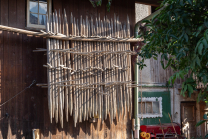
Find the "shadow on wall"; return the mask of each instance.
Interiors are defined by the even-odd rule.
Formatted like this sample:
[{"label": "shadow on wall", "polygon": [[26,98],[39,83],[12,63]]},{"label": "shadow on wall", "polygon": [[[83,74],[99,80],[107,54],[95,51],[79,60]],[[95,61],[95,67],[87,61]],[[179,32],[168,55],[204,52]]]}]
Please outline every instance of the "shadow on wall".
[{"label": "shadow on wall", "polygon": [[[77,123],[77,128],[74,127],[73,117],[71,115],[68,122],[65,121],[66,118],[64,116],[64,128],[62,129],[59,123],[57,124],[55,123],[55,119],[53,119],[53,123],[50,123],[48,107],[47,93],[47,89],[40,88],[34,85],[32,87],[26,90],[10,101],[2,106],[0,106],[0,138],[5,139],[21,138],[32,139],[32,129],[40,129],[41,134],[41,138],[50,138],[54,137],[59,138],[63,138],[67,137],[74,138],[84,138],[88,136],[88,138],[99,138],[99,136],[103,136],[103,138],[111,138],[112,136],[116,136],[117,132],[122,131],[121,135],[131,136],[131,121],[128,116],[121,118],[119,123],[116,118],[110,125],[109,115],[102,125],[100,120],[96,123],[91,123],[87,121],[81,123]],[[46,56],[43,52],[39,53],[32,52],[37,48],[46,48],[46,40],[40,37],[36,37],[4,31],[0,31],[0,103],[1,105],[8,100],[23,90],[31,84],[35,79],[37,83],[47,83],[47,69],[42,66],[46,63]]]}]

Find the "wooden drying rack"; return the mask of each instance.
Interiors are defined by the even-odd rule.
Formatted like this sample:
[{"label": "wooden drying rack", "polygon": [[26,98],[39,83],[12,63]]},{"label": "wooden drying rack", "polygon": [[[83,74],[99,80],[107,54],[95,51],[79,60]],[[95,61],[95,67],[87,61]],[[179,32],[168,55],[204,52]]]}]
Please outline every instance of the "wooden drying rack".
[{"label": "wooden drying rack", "polygon": [[128,15],[127,17],[127,23],[122,25],[118,16],[114,15],[114,19],[108,19],[107,16],[101,21],[100,16],[94,20],[87,17],[84,20],[81,15],[79,22],[71,15],[69,24],[65,10],[62,16],[55,11],[50,17],[50,21],[47,17],[46,31],[36,32],[0,25],[0,30],[4,30],[24,34],[43,37],[47,38],[46,44],[48,49],[39,48],[36,52],[47,51],[47,64],[42,66],[47,67],[48,82],[45,84],[36,84],[44,88],[48,88],[48,104],[50,119],[51,123],[53,118],[55,118],[56,124],[59,120],[62,128],[63,128],[63,110],[65,110],[66,120],[68,121],[69,114],[73,116],[75,128],[77,122],[81,122],[97,116],[103,121],[107,118],[108,113],[112,124],[117,114],[120,121],[121,116],[125,117],[128,111],[130,119],[132,116],[132,91],[131,87],[136,85],[132,84],[131,73],[131,55],[135,55],[136,53],[130,50],[130,42],[137,42],[143,40],[130,37],[130,24]]}]

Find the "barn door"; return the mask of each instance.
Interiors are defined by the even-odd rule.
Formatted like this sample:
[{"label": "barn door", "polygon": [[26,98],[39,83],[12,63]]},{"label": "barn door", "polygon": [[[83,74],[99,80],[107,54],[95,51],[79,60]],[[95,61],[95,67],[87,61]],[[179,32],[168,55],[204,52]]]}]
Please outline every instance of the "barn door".
[{"label": "barn door", "polygon": [[181,105],[181,119],[182,131],[184,135],[187,139],[192,139],[190,138],[196,137],[196,126],[195,128],[196,122],[196,111],[195,106],[196,108],[196,102],[182,102]]}]

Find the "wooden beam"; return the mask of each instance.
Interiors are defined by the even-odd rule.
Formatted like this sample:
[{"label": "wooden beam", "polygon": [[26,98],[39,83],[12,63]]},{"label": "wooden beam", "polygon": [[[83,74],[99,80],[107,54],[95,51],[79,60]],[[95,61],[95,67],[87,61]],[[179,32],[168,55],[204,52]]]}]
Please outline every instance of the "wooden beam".
[{"label": "wooden beam", "polygon": [[83,41],[88,41],[105,42],[135,42],[142,41],[142,39],[130,38],[120,38],[104,37],[98,37],[100,36],[96,37],[94,36],[90,37],[76,36],[77,37],[71,36],[62,35],[56,34],[58,35],[53,35],[53,33],[39,32],[30,31],[16,28],[0,25],[0,30],[2,30],[14,32],[24,34],[36,36],[51,38],[56,39],[62,40],[66,40]]}]

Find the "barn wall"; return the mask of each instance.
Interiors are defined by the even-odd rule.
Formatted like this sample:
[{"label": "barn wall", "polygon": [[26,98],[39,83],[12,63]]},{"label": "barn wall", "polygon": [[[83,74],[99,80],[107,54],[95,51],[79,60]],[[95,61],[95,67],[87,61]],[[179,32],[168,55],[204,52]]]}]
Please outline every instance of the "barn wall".
[{"label": "barn wall", "polygon": [[[0,139],[32,138],[32,129],[41,129],[41,139],[66,139],[78,138],[83,139],[87,138],[91,139],[102,138],[108,139],[117,138],[131,138],[131,120],[129,120],[129,116],[119,121],[116,119],[111,126],[108,118],[102,125],[99,119],[98,123],[83,122],[78,124],[76,128],[73,125],[73,117],[69,118],[69,122],[64,121],[64,127],[62,130],[59,124],[55,124],[55,119],[50,125],[47,102],[47,89],[43,89],[33,86],[29,89],[28,89],[4,105],[0,107]],[[34,79],[38,83],[46,83],[47,73],[46,75],[46,70],[42,65],[46,63],[46,55],[43,53],[35,53],[31,50],[38,48],[46,48],[46,42],[44,38],[30,36],[4,31],[0,31],[0,105],[31,84]],[[131,26],[131,33],[133,36],[133,29],[135,22],[135,9],[133,0],[113,0],[110,12],[106,12],[106,4],[107,0],[104,0],[102,6],[97,8],[93,8],[88,0],[53,0],[53,10],[56,9],[61,11],[65,8],[68,16],[72,11],[74,16],[78,18],[86,15],[96,17],[100,13],[101,18],[106,15],[110,18],[113,17],[114,13],[120,16],[121,22],[126,22],[126,16],[129,14]],[[25,29],[26,19],[26,0],[0,0],[0,24],[3,25]]]},{"label": "barn wall", "polygon": [[[168,68],[164,70],[162,67],[161,62],[161,55],[158,55],[157,60],[153,59],[155,58],[147,59],[146,58],[145,63],[147,66],[143,68],[142,73],[140,70],[138,74],[140,75],[140,71],[141,73],[141,77],[139,77],[142,84],[166,84],[166,83],[169,79],[174,73],[173,69],[170,68],[172,67],[168,67]],[[137,22],[143,19],[152,13],[150,5],[147,5],[143,4],[135,3],[135,18],[136,22]],[[177,84],[181,84],[182,80],[178,79],[174,82]],[[164,65],[166,65],[168,62],[169,61],[164,61]]]}]

